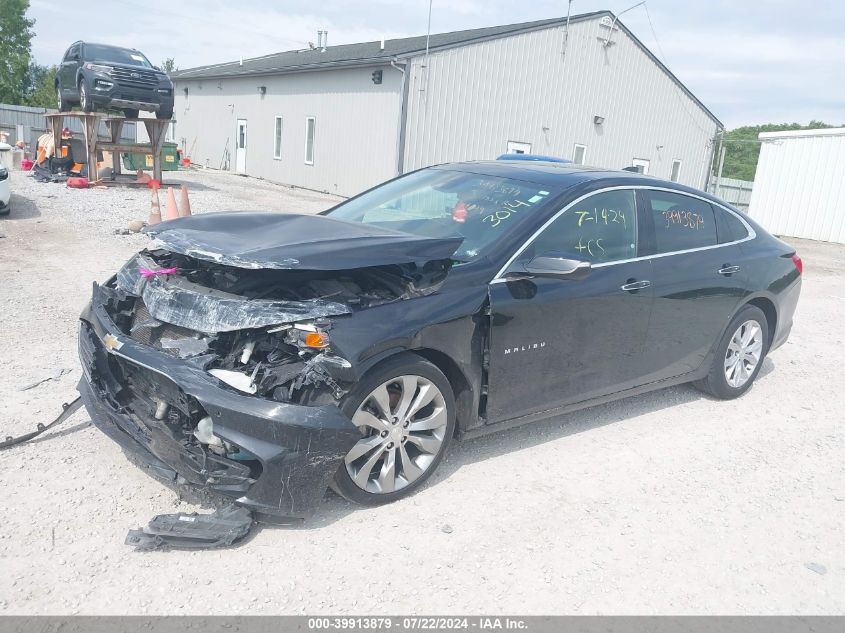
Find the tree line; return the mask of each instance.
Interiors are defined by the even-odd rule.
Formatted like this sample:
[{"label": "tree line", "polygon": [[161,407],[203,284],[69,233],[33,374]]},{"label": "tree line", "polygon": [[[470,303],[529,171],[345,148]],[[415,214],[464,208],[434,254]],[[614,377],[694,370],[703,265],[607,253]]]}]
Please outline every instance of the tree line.
[{"label": "tree line", "polygon": [[[29,0],[0,0],[0,103],[48,108],[57,108],[57,98],[55,85],[57,65],[39,65],[32,56],[31,51],[35,20],[26,16],[30,4]],[[167,58],[160,66],[167,73],[177,70],[173,58]]]},{"label": "tree line", "polygon": [[[821,121],[813,120],[806,126],[797,123],[765,124],[753,126],[744,126],[725,132],[722,139],[726,148],[722,177],[732,178],[749,181],[754,180],[761,145],[757,136],[762,132],[770,132],[807,129],[822,129],[834,127],[845,127],[845,123],[841,126],[835,126]],[[718,155],[714,157],[715,169],[718,169]]]}]

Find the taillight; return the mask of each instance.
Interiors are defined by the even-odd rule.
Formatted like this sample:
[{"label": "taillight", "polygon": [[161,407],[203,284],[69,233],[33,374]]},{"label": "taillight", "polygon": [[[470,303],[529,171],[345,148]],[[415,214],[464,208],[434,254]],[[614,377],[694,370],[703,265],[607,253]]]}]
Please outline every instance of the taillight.
[{"label": "taillight", "polygon": [[793,254],[791,258],[799,274],[803,274],[803,264],[800,257],[797,253]]}]

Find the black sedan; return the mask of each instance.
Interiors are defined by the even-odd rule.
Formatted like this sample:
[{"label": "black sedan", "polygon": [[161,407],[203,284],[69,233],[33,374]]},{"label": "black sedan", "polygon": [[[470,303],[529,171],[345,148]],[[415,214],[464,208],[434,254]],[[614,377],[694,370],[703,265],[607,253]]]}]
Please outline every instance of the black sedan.
[{"label": "black sedan", "polygon": [[313,511],[329,485],[349,500],[371,505],[397,500],[418,488],[435,470],[454,435],[474,436],[604,402],[690,381],[716,398],[733,399],[750,388],[767,354],[787,340],[801,287],[801,260],[792,249],[726,203],[694,189],[633,173],[580,168],[562,164],[497,161],[451,164],[424,169],[382,184],[318,216],[256,213],[210,214],[164,222],[147,230],[158,239],[103,285],[94,285],[92,302],[82,315],[79,344],[85,375],[78,388],[95,424],[164,478],[219,490],[254,512],[301,518]]}]

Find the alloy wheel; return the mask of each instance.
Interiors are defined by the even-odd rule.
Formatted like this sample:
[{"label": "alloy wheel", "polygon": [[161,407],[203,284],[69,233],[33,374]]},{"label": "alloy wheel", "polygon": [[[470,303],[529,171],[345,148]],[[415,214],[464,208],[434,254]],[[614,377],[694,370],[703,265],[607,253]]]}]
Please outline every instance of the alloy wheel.
[{"label": "alloy wheel", "polygon": [[352,417],[352,421],[365,436],[345,456],[345,465],[350,478],[359,488],[369,493],[386,494],[401,490],[421,477],[432,464],[442,448],[446,435],[448,412],[443,394],[433,382],[421,376],[403,375],[384,382],[365,398]]},{"label": "alloy wheel", "polygon": [[748,320],[740,325],[732,337],[727,347],[724,364],[725,377],[729,386],[736,389],[742,387],[750,379],[761,359],[763,347],[762,330],[758,322],[754,320]]},{"label": "alloy wheel", "polygon": [[87,112],[87,108],[88,104],[87,103],[88,99],[87,90],[84,82],[81,82],[79,87],[80,99],[80,105],[83,110]]},{"label": "alloy wheel", "polygon": [[60,113],[61,112],[62,112],[64,108],[63,109],[64,104],[60,87],[57,87],[57,107]]}]

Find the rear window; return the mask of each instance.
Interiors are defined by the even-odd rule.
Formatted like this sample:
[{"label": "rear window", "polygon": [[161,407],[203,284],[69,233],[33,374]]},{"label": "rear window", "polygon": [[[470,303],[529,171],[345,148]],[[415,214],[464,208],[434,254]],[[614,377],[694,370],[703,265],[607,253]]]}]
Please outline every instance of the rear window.
[{"label": "rear window", "polygon": [[666,253],[710,246],[717,244],[717,233],[713,208],[705,201],[680,194],[649,190],[645,192],[646,212],[652,215],[655,230],[656,253]]},{"label": "rear window", "polygon": [[144,55],[137,51],[102,45],[92,44],[85,44],[84,52],[86,60],[91,61],[98,61],[134,65],[147,68],[152,68],[152,64],[147,59]]}]

